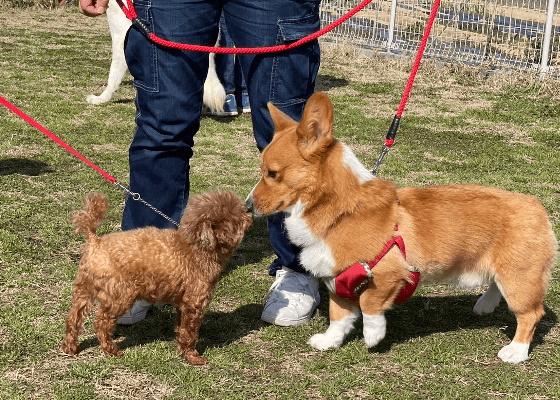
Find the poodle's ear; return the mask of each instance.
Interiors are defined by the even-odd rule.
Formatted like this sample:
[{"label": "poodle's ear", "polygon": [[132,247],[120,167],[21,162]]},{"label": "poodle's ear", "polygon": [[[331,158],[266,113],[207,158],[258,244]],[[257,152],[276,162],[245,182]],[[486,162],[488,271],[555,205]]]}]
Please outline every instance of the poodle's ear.
[{"label": "poodle's ear", "polygon": [[186,238],[189,244],[199,247],[203,247],[209,250],[213,250],[216,245],[216,240],[211,221],[206,220],[195,223],[190,223],[190,221],[183,221],[178,230],[181,235]]}]

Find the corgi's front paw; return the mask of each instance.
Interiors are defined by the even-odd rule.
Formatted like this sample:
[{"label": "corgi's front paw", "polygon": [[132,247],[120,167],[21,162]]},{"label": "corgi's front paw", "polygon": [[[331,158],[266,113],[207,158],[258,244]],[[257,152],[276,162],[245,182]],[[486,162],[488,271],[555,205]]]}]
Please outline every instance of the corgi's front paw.
[{"label": "corgi's front paw", "polygon": [[338,348],[342,345],[343,338],[336,338],[329,334],[328,331],[323,334],[315,334],[309,339],[308,344],[312,347],[318,350],[326,350],[330,348]]},{"label": "corgi's front paw", "polygon": [[385,337],[386,333],[386,318],[382,315],[369,315],[363,314],[363,331],[365,343],[368,348],[374,347]]}]

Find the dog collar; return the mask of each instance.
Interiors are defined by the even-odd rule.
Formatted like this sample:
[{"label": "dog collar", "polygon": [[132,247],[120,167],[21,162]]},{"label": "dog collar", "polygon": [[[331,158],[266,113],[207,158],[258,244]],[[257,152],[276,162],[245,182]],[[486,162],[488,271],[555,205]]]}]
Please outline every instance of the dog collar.
[{"label": "dog collar", "polygon": [[[368,283],[373,277],[372,270],[394,245],[398,246],[404,258],[406,259],[405,245],[402,236],[397,236],[389,240],[384,246],[381,252],[373,261],[367,262],[358,262],[340,274],[335,279],[335,291],[338,296],[352,299],[357,301],[362,291]],[[394,302],[398,304],[405,302],[414,292],[420,280],[420,272],[416,270],[409,270],[408,279],[404,287],[402,288]]]}]

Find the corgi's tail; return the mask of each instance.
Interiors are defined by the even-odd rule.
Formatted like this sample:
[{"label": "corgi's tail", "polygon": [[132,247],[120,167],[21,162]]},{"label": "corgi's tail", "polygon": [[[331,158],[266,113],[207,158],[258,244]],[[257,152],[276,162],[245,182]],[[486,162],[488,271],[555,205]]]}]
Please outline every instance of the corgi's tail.
[{"label": "corgi's tail", "polygon": [[102,220],[104,215],[108,208],[108,201],[106,196],[102,194],[90,194],[83,203],[84,210],[77,211],[71,219],[76,227],[76,233],[81,232],[85,234],[87,240],[97,238],[96,232]]}]

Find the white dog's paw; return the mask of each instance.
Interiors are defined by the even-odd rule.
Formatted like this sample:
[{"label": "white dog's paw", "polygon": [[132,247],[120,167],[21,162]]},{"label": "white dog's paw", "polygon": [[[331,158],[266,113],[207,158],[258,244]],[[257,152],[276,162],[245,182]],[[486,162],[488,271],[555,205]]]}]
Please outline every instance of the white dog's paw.
[{"label": "white dog's paw", "polygon": [[330,348],[339,348],[343,342],[343,338],[337,340],[333,335],[329,335],[328,331],[323,334],[315,334],[309,339],[308,344],[312,347],[318,350],[326,350]]},{"label": "white dog's paw", "polygon": [[513,340],[510,344],[504,347],[499,351],[498,356],[502,361],[511,363],[516,364],[524,361],[528,359],[528,355],[529,349],[530,344],[517,343]]},{"label": "white dog's paw", "polygon": [[363,332],[365,344],[369,348],[376,346],[386,335],[386,318],[382,315],[369,315],[363,314]]},{"label": "white dog's paw", "polygon": [[111,99],[110,98],[108,99],[102,95],[98,96],[91,94],[93,95],[89,95],[86,97],[86,101],[91,104],[96,105],[102,104],[107,102]]}]

